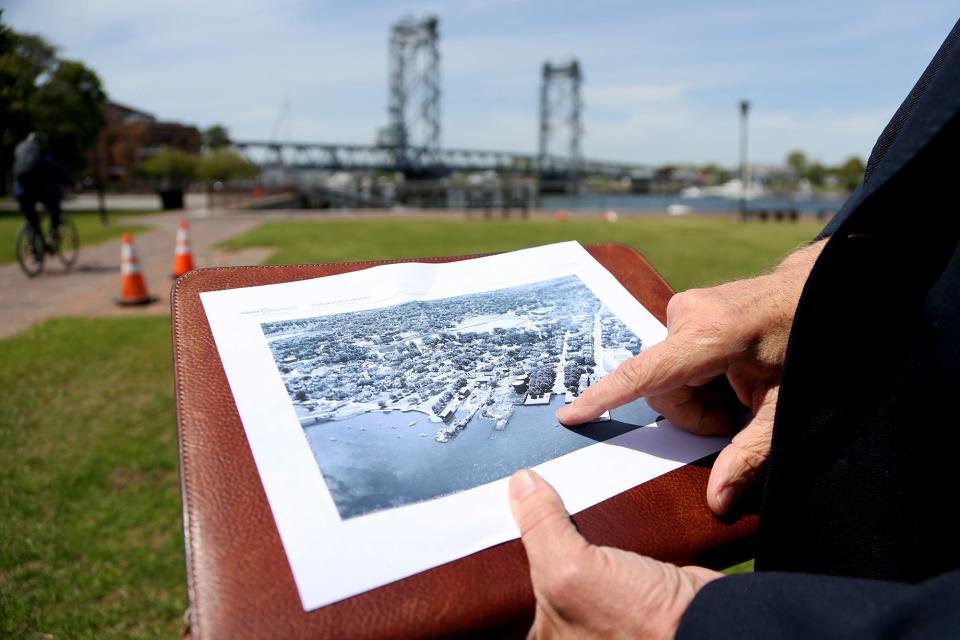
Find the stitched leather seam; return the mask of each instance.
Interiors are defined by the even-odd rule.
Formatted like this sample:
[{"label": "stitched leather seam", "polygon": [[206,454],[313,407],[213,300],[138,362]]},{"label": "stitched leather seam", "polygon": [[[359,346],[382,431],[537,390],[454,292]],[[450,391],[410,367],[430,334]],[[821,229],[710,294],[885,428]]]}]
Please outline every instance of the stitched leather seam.
[{"label": "stitched leather seam", "polygon": [[190,489],[188,453],[186,448],[181,419],[183,402],[184,387],[180,382],[182,378],[182,342],[179,338],[180,334],[181,307],[178,293],[181,283],[191,271],[175,281],[171,298],[172,313],[174,320],[171,333],[173,342],[175,386],[176,390],[178,446],[180,460],[182,515],[183,526],[185,535],[185,556],[188,598],[188,624],[191,637],[201,638],[200,608],[196,605],[198,598],[195,563],[193,561],[193,555],[196,538],[194,534],[194,521],[189,512],[188,498],[191,494]]}]

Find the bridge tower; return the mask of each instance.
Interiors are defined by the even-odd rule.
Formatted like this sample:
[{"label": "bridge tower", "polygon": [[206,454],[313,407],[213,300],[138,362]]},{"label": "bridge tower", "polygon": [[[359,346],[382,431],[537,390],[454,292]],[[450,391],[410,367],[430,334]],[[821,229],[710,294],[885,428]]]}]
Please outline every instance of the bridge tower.
[{"label": "bridge tower", "polygon": [[[578,62],[575,57],[569,63],[553,65],[549,60],[543,64],[540,92],[540,115],[538,161],[538,171],[541,181],[541,190],[556,190],[559,186],[563,191],[577,190],[579,172],[582,162],[581,138],[583,131],[581,120],[582,103],[581,94],[582,73]],[[566,149],[554,145],[566,135]]]},{"label": "bridge tower", "polygon": [[390,38],[389,77],[389,125],[381,135],[380,145],[396,147],[396,163],[401,166],[421,166],[436,163],[440,145],[440,58],[438,46],[438,18],[432,15],[419,20],[405,18],[393,25]]}]

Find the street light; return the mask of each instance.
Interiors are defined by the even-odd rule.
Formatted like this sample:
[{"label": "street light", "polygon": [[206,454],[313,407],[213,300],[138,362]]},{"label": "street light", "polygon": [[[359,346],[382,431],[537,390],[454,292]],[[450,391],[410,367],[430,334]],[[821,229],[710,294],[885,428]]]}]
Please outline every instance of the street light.
[{"label": "street light", "polygon": [[748,153],[747,149],[748,145],[747,131],[748,131],[747,123],[750,106],[749,100],[741,100],[739,105],[740,109],[740,177],[742,190],[741,194],[740,211],[741,219],[747,221],[747,191],[749,183],[748,158]]}]

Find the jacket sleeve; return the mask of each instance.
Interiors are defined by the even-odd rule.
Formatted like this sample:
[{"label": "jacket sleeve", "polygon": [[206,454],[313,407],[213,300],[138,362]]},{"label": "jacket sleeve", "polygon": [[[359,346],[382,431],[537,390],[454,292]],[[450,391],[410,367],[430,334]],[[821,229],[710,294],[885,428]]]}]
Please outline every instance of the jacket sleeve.
[{"label": "jacket sleeve", "polygon": [[695,598],[682,618],[677,635],[677,639],[717,638],[760,639],[815,638],[822,640],[841,638],[957,638],[960,633],[960,571],[954,571],[916,585],[806,574],[766,572],[727,577],[708,584]]}]

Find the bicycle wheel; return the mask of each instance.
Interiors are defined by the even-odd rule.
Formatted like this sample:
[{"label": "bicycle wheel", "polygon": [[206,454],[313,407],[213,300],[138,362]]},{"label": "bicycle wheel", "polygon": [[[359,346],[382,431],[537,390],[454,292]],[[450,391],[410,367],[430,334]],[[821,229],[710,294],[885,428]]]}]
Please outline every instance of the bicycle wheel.
[{"label": "bicycle wheel", "polygon": [[16,256],[19,264],[24,273],[29,277],[34,277],[38,275],[43,271],[44,265],[44,251],[42,238],[37,238],[35,233],[31,227],[27,224],[23,224],[17,232],[16,241]]},{"label": "bicycle wheel", "polygon": [[66,270],[70,270],[75,264],[77,260],[79,251],[79,235],[75,223],[68,217],[63,215],[61,222],[59,231],[60,235],[56,250],[57,257]]}]

